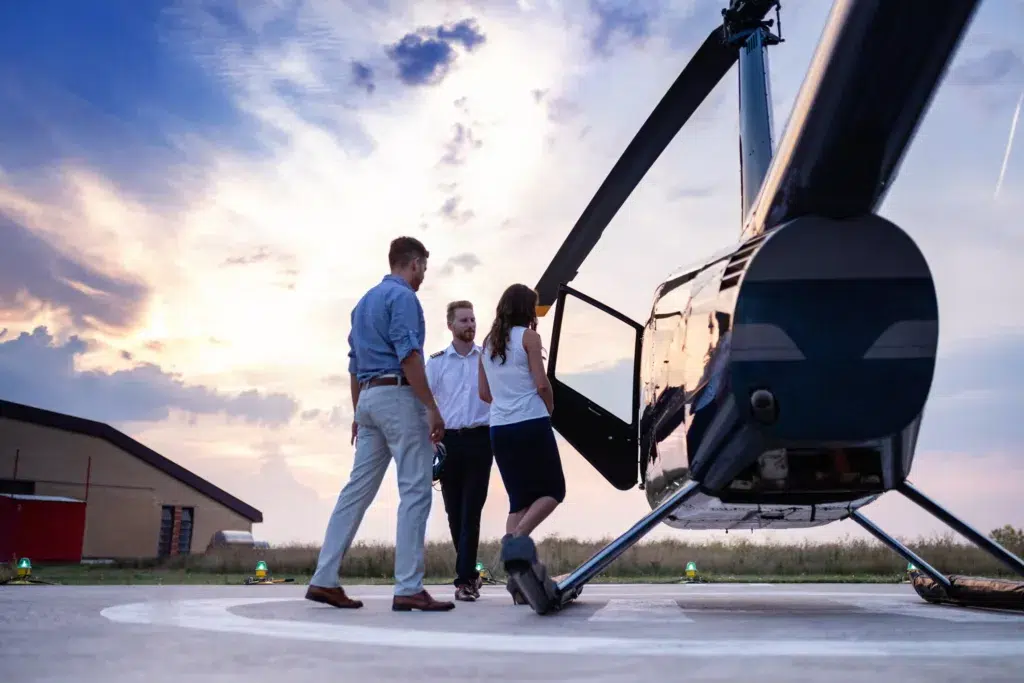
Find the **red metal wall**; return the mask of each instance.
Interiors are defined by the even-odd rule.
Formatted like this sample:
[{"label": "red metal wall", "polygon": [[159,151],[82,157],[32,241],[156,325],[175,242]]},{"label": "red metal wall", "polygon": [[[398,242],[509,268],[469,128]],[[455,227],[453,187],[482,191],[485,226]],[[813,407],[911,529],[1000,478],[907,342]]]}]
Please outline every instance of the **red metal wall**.
[{"label": "red metal wall", "polygon": [[10,496],[0,495],[0,561],[6,562],[13,558],[29,557],[33,562],[81,562],[85,526],[86,504],[80,501],[54,500],[36,496]]}]

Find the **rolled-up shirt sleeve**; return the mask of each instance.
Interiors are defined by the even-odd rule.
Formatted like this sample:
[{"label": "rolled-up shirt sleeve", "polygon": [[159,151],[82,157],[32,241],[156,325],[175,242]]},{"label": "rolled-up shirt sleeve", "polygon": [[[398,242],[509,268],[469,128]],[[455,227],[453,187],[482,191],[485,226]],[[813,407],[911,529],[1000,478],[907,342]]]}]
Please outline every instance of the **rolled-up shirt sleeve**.
[{"label": "rolled-up shirt sleeve", "polygon": [[389,339],[393,345],[399,361],[404,361],[413,351],[421,351],[418,333],[420,308],[414,293],[410,291],[399,291],[392,301],[391,306],[389,326]]},{"label": "rolled-up shirt sleeve", "polygon": [[358,374],[358,365],[356,361],[355,347],[354,342],[353,335],[355,319],[355,310],[353,310],[350,315],[350,331],[347,338],[349,350],[348,351],[348,372],[353,375]]},{"label": "rolled-up shirt sleeve", "polygon": [[431,358],[426,360],[425,368],[425,372],[428,385],[432,392],[436,390],[436,374],[438,363],[436,359]]},{"label": "rolled-up shirt sleeve", "polygon": [[348,356],[348,372],[354,375],[358,374],[358,368],[356,360],[352,333],[350,332],[348,336],[348,343],[349,347]]}]

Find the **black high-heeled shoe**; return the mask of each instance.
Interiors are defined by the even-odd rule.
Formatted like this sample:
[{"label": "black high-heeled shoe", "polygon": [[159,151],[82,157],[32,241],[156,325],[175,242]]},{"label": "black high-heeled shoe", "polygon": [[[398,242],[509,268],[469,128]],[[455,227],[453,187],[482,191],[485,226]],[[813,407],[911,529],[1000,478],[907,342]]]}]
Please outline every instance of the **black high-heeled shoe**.
[{"label": "black high-heeled shoe", "polygon": [[528,536],[512,537],[507,535],[502,541],[502,562],[511,582],[515,581],[515,590],[539,613],[543,614],[557,606],[558,595],[557,585],[550,577],[544,564],[538,560],[535,544]]},{"label": "black high-heeled shoe", "polygon": [[526,605],[529,603],[519,588],[515,577],[510,575],[506,584],[506,588],[511,595],[512,596],[514,605]]}]

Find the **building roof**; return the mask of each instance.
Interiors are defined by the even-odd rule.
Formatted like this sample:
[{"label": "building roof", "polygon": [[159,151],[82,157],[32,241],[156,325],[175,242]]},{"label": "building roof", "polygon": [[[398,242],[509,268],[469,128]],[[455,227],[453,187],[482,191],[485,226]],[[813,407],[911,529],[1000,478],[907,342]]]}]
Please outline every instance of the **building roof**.
[{"label": "building roof", "polygon": [[0,399],[0,417],[97,438],[103,440],[148,464],[255,523],[263,523],[263,516],[261,512],[223,490],[107,424]]}]

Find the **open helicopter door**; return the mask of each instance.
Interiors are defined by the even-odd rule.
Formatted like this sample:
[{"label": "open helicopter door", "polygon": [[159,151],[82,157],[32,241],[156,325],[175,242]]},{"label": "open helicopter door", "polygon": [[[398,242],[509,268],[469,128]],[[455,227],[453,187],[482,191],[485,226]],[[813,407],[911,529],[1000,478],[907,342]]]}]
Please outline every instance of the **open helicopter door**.
[{"label": "open helicopter door", "polygon": [[[554,393],[553,427],[574,448],[613,486],[626,491],[637,484],[639,467],[638,430],[641,349],[643,326],[600,302],[563,284],[558,289],[547,373]],[[589,373],[558,373],[558,359],[560,347],[566,345],[562,329],[568,302],[574,318],[580,310],[593,322],[597,311],[621,322],[630,329],[623,329],[630,347],[622,349],[628,356],[609,367]],[[617,412],[609,409],[569,384],[581,384],[580,379],[590,377],[590,389],[600,388],[608,396],[601,399],[604,404],[624,404]]]}]

